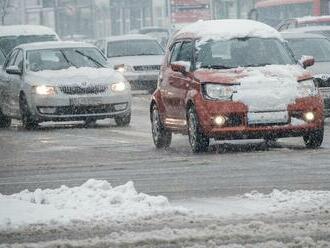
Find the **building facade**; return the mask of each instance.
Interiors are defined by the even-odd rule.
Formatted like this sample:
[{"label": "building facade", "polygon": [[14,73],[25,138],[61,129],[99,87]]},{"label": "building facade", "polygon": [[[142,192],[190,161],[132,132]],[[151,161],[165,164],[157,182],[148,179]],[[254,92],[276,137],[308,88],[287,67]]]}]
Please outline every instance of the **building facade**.
[{"label": "building facade", "polygon": [[254,0],[213,0],[213,4],[212,8],[213,12],[213,18],[216,19],[247,19],[248,17],[249,11],[254,8],[255,4],[258,1]]}]

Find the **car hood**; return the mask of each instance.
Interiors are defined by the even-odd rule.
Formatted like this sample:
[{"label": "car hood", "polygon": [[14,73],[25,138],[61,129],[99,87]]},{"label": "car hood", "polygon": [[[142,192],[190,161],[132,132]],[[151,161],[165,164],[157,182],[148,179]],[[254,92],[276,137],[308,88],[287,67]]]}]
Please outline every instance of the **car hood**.
[{"label": "car hood", "polygon": [[312,66],[307,68],[307,70],[311,72],[311,73],[315,75],[324,74],[330,74],[330,62],[314,62],[316,63]]},{"label": "car hood", "polygon": [[284,78],[288,77],[292,78],[296,78],[296,80],[302,80],[306,79],[311,78],[311,74],[298,65],[268,65],[270,66],[258,67],[251,67],[247,68],[241,67],[225,70],[218,70],[200,69],[196,71],[194,75],[196,80],[203,83],[204,82],[226,84],[239,84],[242,79],[248,79],[249,77],[253,77],[258,74],[267,78]]},{"label": "car hood", "polygon": [[312,75],[301,67],[296,65],[270,65],[270,66],[251,68],[239,68],[227,70],[198,70],[195,74],[195,79],[203,83],[217,83],[231,85],[235,89],[231,100],[241,102],[245,104],[250,112],[287,111],[289,105],[294,103],[296,99],[302,97],[300,94],[298,80],[310,79]]},{"label": "car hood", "polygon": [[89,84],[110,84],[115,82],[126,81],[121,74],[109,68],[88,68],[90,67],[79,68],[71,67],[71,68],[60,70],[48,70],[37,72],[28,72],[25,80],[33,85],[45,85],[52,86],[71,85],[82,84],[80,83]]},{"label": "car hood", "polygon": [[162,62],[164,57],[163,55],[150,55],[146,56],[132,56],[120,57],[116,57],[108,58],[108,61],[109,65],[113,66],[123,64],[131,66],[136,66],[155,65],[161,65]]}]

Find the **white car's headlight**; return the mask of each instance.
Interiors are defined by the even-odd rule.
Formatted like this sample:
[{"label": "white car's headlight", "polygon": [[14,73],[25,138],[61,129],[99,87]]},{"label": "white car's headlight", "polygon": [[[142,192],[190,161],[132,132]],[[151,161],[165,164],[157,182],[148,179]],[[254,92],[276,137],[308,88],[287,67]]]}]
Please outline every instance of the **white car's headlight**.
[{"label": "white car's headlight", "polygon": [[134,71],[132,66],[121,64],[123,65],[119,65],[115,66],[115,70],[121,73],[129,72]]},{"label": "white car's headlight", "polygon": [[227,86],[219,84],[214,84],[208,83],[203,85],[204,96],[208,99],[217,100],[231,100],[234,92],[235,92],[235,90],[233,86]]},{"label": "white car's headlight", "polygon": [[298,83],[298,93],[299,97],[303,97],[316,96],[318,94],[318,90],[313,80],[305,80]]},{"label": "white car's headlight", "polygon": [[56,88],[52,86],[39,85],[41,86],[36,86],[35,89],[35,93],[39,95],[50,96],[54,96],[56,93]]},{"label": "white car's headlight", "polygon": [[124,82],[121,82],[117,83],[113,83],[111,86],[111,90],[114,92],[121,92],[125,90],[127,88],[125,83]]}]

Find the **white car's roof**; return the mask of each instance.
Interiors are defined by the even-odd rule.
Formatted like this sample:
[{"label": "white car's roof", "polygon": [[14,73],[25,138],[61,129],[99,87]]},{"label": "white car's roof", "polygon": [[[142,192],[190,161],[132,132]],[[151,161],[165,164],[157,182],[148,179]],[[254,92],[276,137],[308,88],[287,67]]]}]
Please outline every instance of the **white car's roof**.
[{"label": "white car's roof", "polygon": [[5,26],[0,26],[0,37],[11,36],[15,36],[34,35],[53,35],[57,36],[56,32],[50,28],[45,26],[35,25],[9,25]]},{"label": "white car's roof", "polygon": [[271,27],[263,23],[250,20],[226,19],[228,20],[221,20],[199,21],[194,23],[186,26],[181,29],[175,36],[177,36],[188,33],[192,34],[198,37],[216,37],[220,39],[225,39],[227,40],[235,38],[255,37],[268,38],[275,38],[282,39],[282,38],[278,31]]},{"label": "white car's roof", "polygon": [[107,42],[108,41],[117,41],[134,40],[156,40],[156,39],[150,36],[141,34],[126,34],[128,35],[114,36],[113,36],[105,38]]},{"label": "white car's roof", "polygon": [[82,42],[64,41],[50,41],[46,42],[42,42],[32,43],[23,44],[17,47],[18,48],[20,48],[24,50],[34,50],[45,49],[64,48],[71,48],[86,47],[95,48],[95,46],[91,44]]}]

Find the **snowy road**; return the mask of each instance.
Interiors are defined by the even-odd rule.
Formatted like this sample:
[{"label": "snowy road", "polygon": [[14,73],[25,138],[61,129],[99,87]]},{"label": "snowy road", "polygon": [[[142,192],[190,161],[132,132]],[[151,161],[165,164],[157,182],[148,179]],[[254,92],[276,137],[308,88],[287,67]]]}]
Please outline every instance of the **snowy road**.
[{"label": "snowy road", "polygon": [[37,131],[24,131],[20,126],[15,126],[8,130],[0,130],[0,156],[1,160],[0,173],[0,193],[10,194],[18,192],[27,188],[33,190],[39,187],[44,188],[54,188],[64,184],[68,186],[79,185],[91,178],[100,179],[106,179],[114,185],[119,185],[132,180],[138,190],[150,194],[161,194],[173,199],[179,199],[192,197],[223,196],[241,194],[255,190],[269,194],[274,188],[293,190],[303,189],[310,190],[330,190],[330,126],[326,127],[325,140],[322,149],[316,150],[305,149],[301,139],[289,139],[281,142],[270,148],[260,141],[248,142],[234,142],[211,146],[211,151],[201,155],[195,155],[191,153],[187,137],[179,135],[175,135],[170,149],[166,151],[155,151],[151,138],[148,111],[149,97],[135,97],[133,107],[133,120],[131,126],[127,128],[118,128],[108,120],[100,122],[96,128],[82,128],[80,124],[70,125],[48,125],[41,128]]},{"label": "snowy road", "polygon": [[[280,141],[272,147],[267,147],[262,141],[244,142],[228,142],[212,145],[209,153],[198,155],[191,154],[186,136],[174,136],[171,148],[166,151],[156,151],[151,141],[148,111],[149,97],[142,96],[134,98],[132,126],[125,128],[118,128],[107,120],[101,122],[94,128],[82,128],[82,124],[48,124],[35,131],[24,131],[18,123],[8,130],[0,130],[0,194],[12,194],[27,189],[33,191],[38,188],[58,188],[63,184],[70,187],[81,185],[91,178],[106,180],[113,186],[121,185],[133,180],[137,191],[149,194],[166,196],[174,206],[181,206],[193,209],[196,214],[172,213],[161,214],[155,218],[144,217],[129,223],[103,220],[96,223],[75,222],[65,226],[61,223],[48,227],[42,225],[27,229],[8,230],[0,233],[0,243],[12,244],[17,242],[21,244],[13,247],[39,247],[32,244],[41,241],[40,247],[55,247],[60,243],[80,247],[116,247],[120,245],[127,247],[220,247],[240,247],[249,243],[253,247],[297,247],[293,245],[317,247],[328,247],[330,239],[330,201],[329,197],[330,185],[330,125],[327,121],[325,140],[321,149],[315,150],[305,149],[301,139],[289,139]],[[230,197],[242,195],[254,191],[267,194],[251,202]],[[273,214],[269,211],[275,206],[280,213]],[[232,218],[240,213],[244,213],[241,218]],[[280,197],[273,191],[279,189]],[[301,194],[299,190],[308,190]],[[203,217],[195,215],[208,214]],[[306,209],[301,205],[309,205]]]}]

